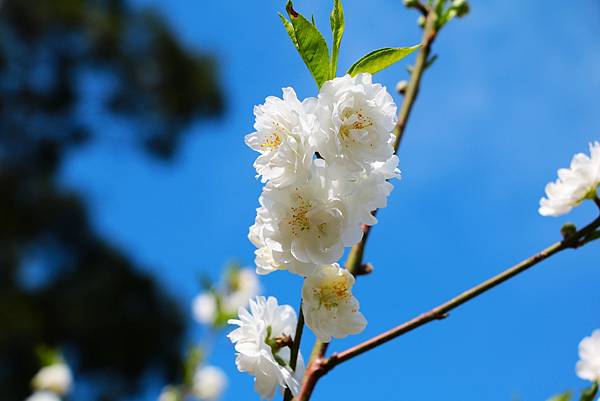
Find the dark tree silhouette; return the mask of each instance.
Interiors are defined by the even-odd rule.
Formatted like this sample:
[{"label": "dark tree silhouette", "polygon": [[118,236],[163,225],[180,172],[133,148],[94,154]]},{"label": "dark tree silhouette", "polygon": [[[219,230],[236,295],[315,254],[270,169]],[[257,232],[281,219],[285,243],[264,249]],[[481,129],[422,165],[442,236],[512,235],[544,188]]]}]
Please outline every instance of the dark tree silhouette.
[{"label": "dark tree silhouette", "polygon": [[[78,375],[92,380],[101,400],[120,399],[136,390],[138,380],[149,366],[163,371],[169,380],[180,374],[179,357],[183,318],[174,301],[121,250],[99,235],[91,225],[85,203],[79,195],[63,188],[57,183],[56,174],[64,157],[103,133],[81,118],[80,108],[85,96],[80,85],[86,74],[97,74],[110,83],[103,98],[97,100],[106,112],[131,122],[131,141],[161,160],[173,158],[185,126],[197,119],[219,115],[223,107],[223,100],[215,74],[215,64],[210,57],[183,48],[158,15],[148,11],[131,10],[123,0],[4,0],[0,9],[0,400],[22,400],[30,393],[29,380],[39,367],[34,349],[39,344],[62,347],[74,360]],[[23,278],[33,262],[43,265],[45,280],[38,286],[26,286]]]}]

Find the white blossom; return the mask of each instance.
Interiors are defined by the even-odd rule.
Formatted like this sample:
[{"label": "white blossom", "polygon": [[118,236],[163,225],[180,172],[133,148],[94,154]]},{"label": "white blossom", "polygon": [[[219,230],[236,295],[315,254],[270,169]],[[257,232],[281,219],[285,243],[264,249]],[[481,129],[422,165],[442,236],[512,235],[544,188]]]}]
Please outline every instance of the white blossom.
[{"label": "white blossom", "polygon": [[228,383],[227,377],[223,371],[219,368],[214,366],[202,366],[194,373],[193,378],[192,393],[201,400],[208,401],[214,401],[220,398]]},{"label": "white blossom", "polygon": [[272,250],[266,244],[263,235],[264,222],[260,213],[264,212],[265,208],[259,208],[256,219],[255,224],[250,227],[248,238],[257,248],[255,251],[255,262],[257,274],[264,275],[280,270],[289,270],[290,272],[304,276],[311,274],[319,265],[311,263],[303,263],[297,260],[281,260],[278,262],[274,261]]},{"label": "white blossom", "polygon": [[263,183],[269,182],[273,187],[282,187],[294,184],[302,184],[308,179],[315,148],[311,144],[312,132],[315,128],[315,116],[305,110],[314,108],[315,99],[308,99],[301,103],[292,88],[283,88],[283,99],[271,96],[267,98],[264,104],[254,108],[255,119],[254,132],[245,137],[246,144],[254,150],[260,153],[254,164],[258,174],[262,179]]},{"label": "white blossom", "polygon": [[218,312],[217,309],[217,301],[213,293],[208,292],[206,293],[202,293],[195,297],[192,304],[193,315],[196,320],[200,323],[209,325],[213,324],[216,318]]},{"label": "white blossom", "polygon": [[176,387],[168,385],[163,388],[158,398],[158,401],[179,401],[179,393]]},{"label": "white blossom", "polygon": [[590,337],[586,337],[579,343],[579,360],[576,365],[577,374],[580,378],[592,381],[600,381],[600,329],[596,329]]},{"label": "white blossom", "polygon": [[363,331],[366,326],[367,322],[363,315],[359,312],[359,303],[351,291],[355,281],[353,276],[346,269],[341,268],[337,263],[321,267],[313,274],[305,279],[302,291],[302,306],[307,324],[322,342],[330,342],[332,337],[341,338]]},{"label": "white blossom", "polygon": [[597,194],[597,188],[600,183],[600,143],[596,142],[589,144],[590,152],[590,156],[580,153],[576,154],[573,158],[569,169],[563,168],[558,170],[558,179],[554,182],[548,183],[545,189],[547,198],[541,198],[540,203],[539,214],[546,216],[559,216],[570,212],[572,208],[578,205],[586,199],[593,199]]},{"label": "white blossom", "polygon": [[260,290],[260,284],[258,278],[253,270],[248,268],[243,268],[233,273],[230,279],[230,291],[224,296],[223,303],[223,308],[230,313],[235,313],[239,308],[247,306],[250,299],[259,294]]},{"label": "white blossom", "polygon": [[277,299],[273,297],[266,298],[259,295],[255,300],[250,300],[249,309],[239,308],[239,319],[231,319],[228,323],[240,326],[227,335],[229,339],[235,344],[236,356],[236,365],[239,370],[255,376],[255,388],[261,399],[271,399],[277,388],[283,389],[287,386],[295,396],[298,392],[304,369],[303,358],[299,355],[295,374],[289,366],[290,351],[288,347],[277,348],[274,344],[275,339],[287,336],[294,337],[297,320],[295,310],[288,305],[278,305]]},{"label": "white blossom", "polygon": [[261,232],[265,246],[270,248],[273,260],[278,265],[285,265],[288,270],[298,272],[303,269],[297,263],[313,265],[324,265],[338,261],[346,246],[351,246],[361,238],[362,232],[359,226],[353,223],[348,204],[349,200],[335,195],[333,186],[326,173],[327,167],[322,159],[314,162],[312,177],[306,185],[279,189],[265,187],[259,200],[261,207],[258,213],[262,220]]},{"label": "white blossom", "polygon": [[318,119],[318,128],[315,138],[318,153],[330,164],[340,163],[350,172],[359,172],[369,168],[371,162],[383,162],[389,159],[393,153],[393,130],[397,120],[395,103],[385,87],[379,84],[373,84],[371,74],[363,73],[353,77],[346,75],[324,83],[318,97],[318,104],[315,111]]},{"label": "white blossom", "polygon": [[69,392],[72,386],[73,380],[70,368],[65,363],[56,363],[41,368],[32,380],[32,385],[35,390],[47,390],[55,393],[59,395],[63,395]]},{"label": "white blossom", "polygon": [[26,401],[61,401],[59,396],[53,392],[49,391],[37,391],[27,398]]}]

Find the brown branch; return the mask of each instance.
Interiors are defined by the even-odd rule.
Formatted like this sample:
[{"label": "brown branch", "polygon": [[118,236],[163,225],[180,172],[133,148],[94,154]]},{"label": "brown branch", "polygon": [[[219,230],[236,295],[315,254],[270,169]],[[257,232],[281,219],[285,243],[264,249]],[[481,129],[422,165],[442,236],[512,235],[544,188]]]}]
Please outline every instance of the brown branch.
[{"label": "brown branch", "polygon": [[391,329],[362,343],[341,352],[333,354],[330,358],[318,358],[314,361],[313,366],[307,373],[307,377],[298,398],[301,401],[308,400],[318,380],[336,366],[417,328],[435,320],[443,319],[448,316],[448,312],[473,299],[557,253],[570,248],[577,248],[589,243],[589,239],[593,239],[597,228],[600,227],[600,216],[594,221],[572,235],[513,266],[499,274],[468,290],[446,302],[417,317]]}]

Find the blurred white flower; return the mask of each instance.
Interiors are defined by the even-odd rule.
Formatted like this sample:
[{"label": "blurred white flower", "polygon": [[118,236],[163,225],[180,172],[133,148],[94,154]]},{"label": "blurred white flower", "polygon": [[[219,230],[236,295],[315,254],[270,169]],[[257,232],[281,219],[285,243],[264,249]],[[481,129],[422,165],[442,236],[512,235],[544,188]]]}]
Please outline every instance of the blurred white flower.
[{"label": "blurred white flower", "polygon": [[250,299],[259,294],[260,290],[260,284],[257,276],[253,269],[243,268],[233,272],[231,274],[228,293],[224,295],[223,304],[224,309],[229,313],[236,313],[239,308],[247,306]]},{"label": "blurred white flower", "polygon": [[371,75],[367,73],[362,73],[353,77],[347,75],[325,82],[321,88],[316,109],[316,113],[319,126],[315,138],[318,153],[330,164],[342,164],[349,172],[359,172],[369,168],[371,162],[383,162],[389,159],[393,153],[393,130],[397,120],[395,103],[385,87],[379,84],[373,84]]},{"label": "blurred white flower", "polygon": [[50,391],[37,391],[27,398],[26,401],[61,401],[60,397],[56,394]]},{"label": "blurred white flower", "polygon": [[583,338],[579,345],[579,360],[576,365],[576,370],[577,374],[580,378],[592,381],[600,381],[600,329],[598,329],[593,332],[591,336]]},{"label": "blurred white flower", "polygon": [[567,213],[586,199],[593,199],[597,194],[597,188],[600,183],[600,143],[594,142],[589,145],[590,151],[590,157],[582,153],[576,154],[573,158],[569,169],[562,168],[558,170],[558,178],[555,182],[547,183],[545,190],[547,198],[541,198],[539,212],[542,216],[559,216]]},{"label": "blurred white flower", "polygon": [[225,374],[220,368],[213,366],[202,366],[194,373],[193,380],[192,393],[201,400],[208,401],[214,401],[220,398],[226,387],[228,382],[227,376]]},{"label": "blurred white flower", "polygon": [[359,303],[353,295],[351,291],[355,281],[353,276],[346,269],[342,268],[336,263],[319,268],[310,276],[305,279],[302,291],[302,306],[307,324],[322,342],[331,342],[331,337],[340,338],[363,331],[366,326],[367,322],[363,315],[359,312]]},{"label": "blurred white flower", "polygon": [[176,387],[172,386],[168,385],[170,386],[165,386],[161,392],[158,398],[158,401],[179,401],[179,393]]},{"label": "blurred white flower", "polygon": [[217,302],[213,293],[206,292],[208,293],[202,293],[195,297],[192,304],[193,315],[196,320],[200,323],[210,325],[214,323],[217,315]]},{"label": "blurred white flower", "polygon": [[59,395],[64,395],[70,391],[73,381],[71,370],[65,363],[57,363],[41,368],[32,380],[32,385],[35,390],[47,390],[55,393]]},{"label": "blurred white flower", "polygon": [[239,371],[248,373],[255,376],[255,388],[261,399],[271,399],[277,388],[283,389],[287,386],[295,396],[298,392],[300,387],[300,381],[304,372],[304,365],[301,355],[298,355],[298,361],[295,373],[289,368],[290,351],[288,347],[278,347],[275,343],[276,339],[286,336],[293,338],[297,321],[296,314],[293,308],[288,305],[278,305],[277,299],[273,297],[266,298],[259,295],[255,300],[251,300],[249,305],[250,311],[240,307],[239,314],[239,319],[231,319],[228,323],[240,326],[228,334],[228,338],[235,344],[236,356],[236,365]]},{"label": "blurred white flower", "polygon": [[245,137],[246,144],[253,149],[261,154],[255,161],[254,166],[263,183],[269,182],[273,187],[282,187],[294,184],[303,184],[308,178],[312,161],[314,154],[314,150],[310,143],[311,135],[315,125],[315,118],[313,114],[306,112],[306,108],[313,108],[311,104],[316,103],[316,99],[308,99],[301,103],[292,88],[283,88],[283,99],[272,96],[268,97],[263,105],[255,106],[254,111],[255,117],[254,132]]}]

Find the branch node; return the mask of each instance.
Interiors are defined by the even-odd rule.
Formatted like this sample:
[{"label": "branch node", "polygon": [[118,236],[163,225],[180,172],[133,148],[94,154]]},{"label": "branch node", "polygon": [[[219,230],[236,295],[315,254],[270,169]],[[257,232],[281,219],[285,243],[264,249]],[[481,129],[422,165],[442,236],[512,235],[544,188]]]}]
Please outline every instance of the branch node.
[{"label": "branch node", "polygon": [[359,267],[354,273],[355,276],[366,275],[372,273],[374,269],[373,265],[370,263],[367,263],[359,265]]}]

